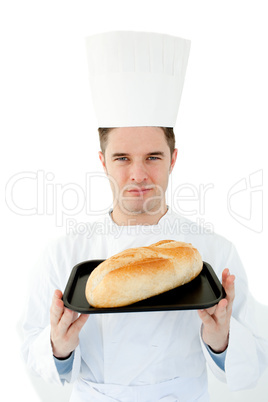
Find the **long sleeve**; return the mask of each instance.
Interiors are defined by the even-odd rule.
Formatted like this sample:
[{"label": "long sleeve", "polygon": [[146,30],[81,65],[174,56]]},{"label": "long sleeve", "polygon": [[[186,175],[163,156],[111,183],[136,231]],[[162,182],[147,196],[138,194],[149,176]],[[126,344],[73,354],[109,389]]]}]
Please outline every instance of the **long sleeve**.
[{"label": "long sleeve", "polygon": [[[234,273],[236,277],[235,286],[235,300],[233,306],[233,311],[230,324],[229,343],[226,354],[225,367],[225,371],[220,368],[214,361],[206,348],[202,345],[203,351],[210,368],[217,378],[222,381],[227,382],[228,388],[232,391],[237,391],[254,387],[262,374],[268,366],[268,340],[259,336],[258,326],[255,317],[255,310],[256,303],[249,291],[245,272],[239,257],[234,246],[232,246],[226,264],[222,268],[228,267],[231,273]],[[267,320],[268,316],[263,318]]]},{"label": "long sleeve", "polygon": [[216,353],[212,352],[212,351],[209,347],[209,346],[204,343],[204,345],[207,351],[214,362],[222,371],[225,371],[225,363],[227,351],[227,348],[224,352],[220,353]]},{"label": "long sleeve", "polygon": [[33,281],[23,324],[24,340],[22,347],[22,355],[28,367],[39,375],[45,380],[53,383],[60,384],[64,383],[64,381],[73,382],[79,374],[80,366],[81,362],[80,347],[78,346],[75,351],[72,371],[62,379],[59,374],[53,356],[50,338],[50,323],[49,310],[55,288],[64,291],[63,284],[66,280],[64,274],[62,280],[57,274],[59,268],[55,267],[56,263],[51,256],[49,250],[46,251],[36,266],[37,271]]},{"label": "long sleeve", "polygon": [[58,372],[62,380],[63,379],[64,379],[63,375],[64,377],[67,373],[68,375],[72,369],[73,365],[74,357],[74,353],[73,353],[66,359],[59,359],[54,356],[54,361]]},{"label": "long sleeve", "polygon": [[268,366],[268,341],[260,338],[251,330],[233,317],[232,316],[230,328],[230,338],[226,360],[226,378],[230,389],[234,391],[242,389],[254,387],[257,383],[261,375]]}]

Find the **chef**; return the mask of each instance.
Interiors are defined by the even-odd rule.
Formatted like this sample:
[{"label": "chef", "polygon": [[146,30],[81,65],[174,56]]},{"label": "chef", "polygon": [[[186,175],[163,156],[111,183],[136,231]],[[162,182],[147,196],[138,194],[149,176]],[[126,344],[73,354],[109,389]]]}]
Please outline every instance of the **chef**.
[{"label": "chef", "polygon": [[[98,121],[101,150],[98,155],[103,168],[110,180],[114,207],[98,221],[98,229],[90,235],[68,235],[49,245],[40,259],[37,269],[37,277],[30,296],[24,324],[25,339],[23,346],[23,353],[28,366],[46,380],[58,384],[73,383],[71,402],[89,401],[152,402],[158,401],[175,402],[209,401],[207,378],[207,364],[217,378],[227,383],[230,390],[239,390],[255,386],[261,374],[268,365],[268,342],[258,336],[252,307],[254,302],[249,292],[246,275],[234,245],[224,238],[214,233],[204,233],[199,226],[174,212],[166,203],[166,191],[170,174],[175,166],[177,154],[173,129],[177,116],[189,54],[190,41],[180,38],[156,33],[128,32],[101,33],[90,37],[86,40],[92,96]],[[212,308],[203,310],[172,311],[79,315],[64,307],[61,297],[73,266],[82,261],[94,259],[105,259],[130,247],[146,246],[166,238],[191,243],[200,251],[203,260],[212,266],[225,288],[226,297]]]}]

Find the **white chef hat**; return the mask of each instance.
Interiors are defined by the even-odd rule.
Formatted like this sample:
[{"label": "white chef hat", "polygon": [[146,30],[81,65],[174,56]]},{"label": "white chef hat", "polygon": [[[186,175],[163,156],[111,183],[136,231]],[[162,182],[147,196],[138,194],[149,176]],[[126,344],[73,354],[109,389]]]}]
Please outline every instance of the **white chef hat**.
[{"label": "white chef hat", "polygon": [[90,83],[93,102],[99,127],[117,127],[150,126],[174,127],[175,125],[185,76],[191,41],[181,38],[159,33],[123,31],[116,31],[94,35],[86,38],[86,42],[89,70]]}]

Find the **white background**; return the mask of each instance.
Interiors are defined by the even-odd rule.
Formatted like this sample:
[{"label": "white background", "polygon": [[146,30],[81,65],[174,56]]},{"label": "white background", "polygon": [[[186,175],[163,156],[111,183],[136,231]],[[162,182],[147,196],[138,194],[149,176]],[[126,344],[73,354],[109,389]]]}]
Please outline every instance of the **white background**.
[{"label": "white background", "polygon": [[[267,174],[268,168],[266,139],[268,131],[268,80],[267,76],[268,66],[267,45],[268,31],[266,2],[258,0],[209,1],[191,0],[141,0],[130,1],[118,0],[75,0],[20,1],[1,2],[0,15],[1,67],[1,191],[7,186],[7,202],[1,197],[2,272],[1,291],[2,309],[1,360],[6,362],[7,375],[1,392],[11,391],[11,400],[17,400],[23,391],[29,402],[40,399],[32,388],[20,356],[20,343],[19,330],[33,265],[48,240],[65,232],[70,222],[78,225],[86,219],[86,211],[80,207],[82,192],[88,192],[87,203],[94,212],[109,208],[111,203],[107,181],[103,179],[100,186],[92,178],[86,186],[86,175],[102,171],[97,155],[99,147],[96,123],[90,99],[84,37],[91,34],[111,30],[134,30],[162,32],[191,39],[192,45],[181,105],[175,130],[179,152],[178,162],[172,175],[168,196],[170,205],[201,223],[209,223],[214,230],[234,242],[244,263],[252,294],[262,304],[268,305],[267,286]],[[268,401],[268,387],[264,385],[251,395],[259,401]],[[73,209],[72,216],[64,216],[61,227],[61,212]],[[178,186],[184,184],[188,193],[176,193]],[[26,215],[25,209],[38,208],[34,215]],[[81,189],[80,200],[70,188]],[[232,400],[245,400],[245,394],[237,395]],[[208,186],[204,198],[200,194],[203,186]],[[186,203],[181,196],[190,197]],[[170,197],[175,191],[177,199]]]}]

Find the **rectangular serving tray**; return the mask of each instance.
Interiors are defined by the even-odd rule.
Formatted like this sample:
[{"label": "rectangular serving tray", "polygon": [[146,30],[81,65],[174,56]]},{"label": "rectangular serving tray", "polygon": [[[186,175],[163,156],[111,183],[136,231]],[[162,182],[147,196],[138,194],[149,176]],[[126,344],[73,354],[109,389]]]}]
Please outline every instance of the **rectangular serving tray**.
[{"label": "rectangular serving tray", "polygon": [[115,313],[159,311],[178,310],[195,310],[208,308],[213,306],[226,296],[225,292],[217,276],[211,266],[207,263],[203,261],[203,268],[200,274],[193,280],[186,284],[161,294],[127,306],[118,308],[95,308],[89,305],[85,296],[85,289],[87,280],[90,274],[103,260],[89,260],[78,264],[73,268],[66,286],[63,296],[64,306],[76,312],[87,314]]}]

